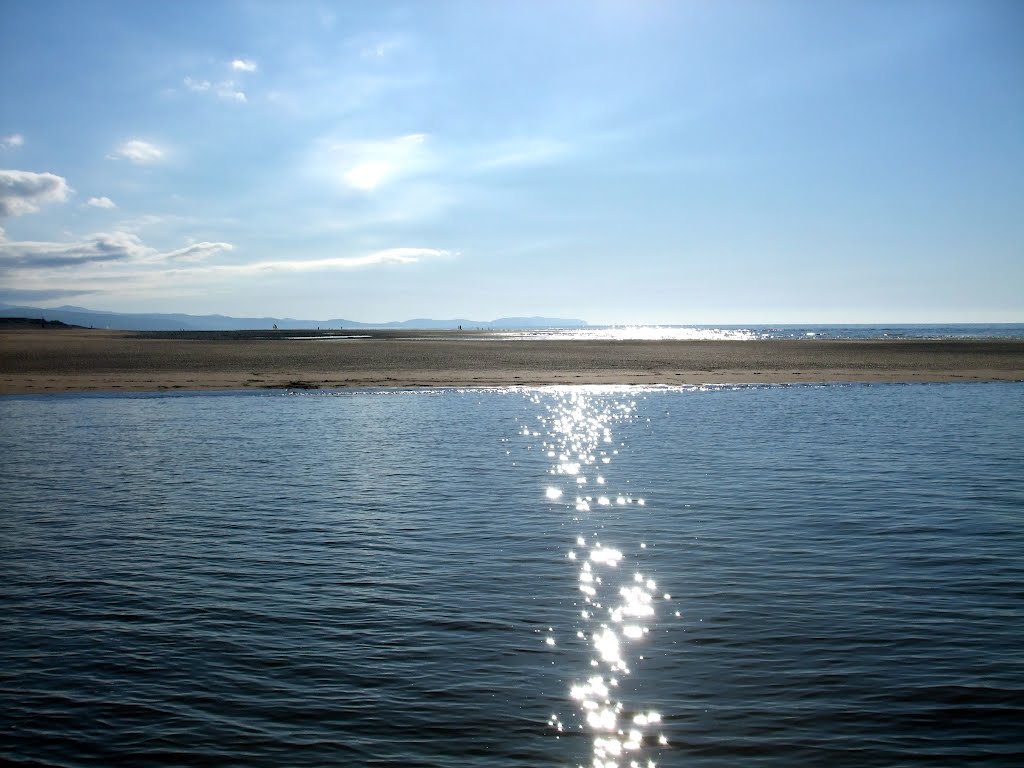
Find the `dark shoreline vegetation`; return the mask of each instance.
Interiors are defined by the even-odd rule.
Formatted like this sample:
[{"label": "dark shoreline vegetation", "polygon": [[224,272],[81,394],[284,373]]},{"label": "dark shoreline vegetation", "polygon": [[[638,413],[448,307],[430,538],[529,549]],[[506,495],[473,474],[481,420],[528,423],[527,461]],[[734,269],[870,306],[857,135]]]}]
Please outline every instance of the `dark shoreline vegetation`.
[{"label": "dark shoreline vegetation", "polygon": [[85,326],[74,325],[63,322],[59,320],[47,320],[43,318],[13,317],[0,317],[0,330],[33,329],[45,328],[64,329],[83,329]]}]

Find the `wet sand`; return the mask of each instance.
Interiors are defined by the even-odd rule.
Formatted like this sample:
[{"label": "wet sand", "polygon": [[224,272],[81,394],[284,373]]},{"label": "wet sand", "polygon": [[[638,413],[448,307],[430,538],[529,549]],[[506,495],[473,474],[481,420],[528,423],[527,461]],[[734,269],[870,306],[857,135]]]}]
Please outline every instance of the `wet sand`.
[{"label": "wet sand", "polygon": [[928,382],[1024,380],[1024,342],[1002,340],[726,341],[498,340],[486,332],[366,331],[190,332],[144,333],[79,329],[0,329],[0,394],[125,391],[445,387],[572,384],[631,384],[668,385],[821,382]]}]

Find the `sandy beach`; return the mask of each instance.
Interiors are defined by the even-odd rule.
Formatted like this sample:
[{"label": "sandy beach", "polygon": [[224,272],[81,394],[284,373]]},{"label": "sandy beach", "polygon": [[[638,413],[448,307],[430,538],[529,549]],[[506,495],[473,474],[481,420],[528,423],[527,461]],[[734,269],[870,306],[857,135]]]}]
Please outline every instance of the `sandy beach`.
[{"label": "sandy beach", "polygon": [[443,387],[574,384],[625,384],[670,385],[816,382],[927,382],[1024,380],[1024,342],[968,340],[918,341],[701,341],[499,340],[483,332],[363,331],[331,335],[308,331],[144,333],[77,329],[21,329],[0,331],[0,394],[124,391]]}]

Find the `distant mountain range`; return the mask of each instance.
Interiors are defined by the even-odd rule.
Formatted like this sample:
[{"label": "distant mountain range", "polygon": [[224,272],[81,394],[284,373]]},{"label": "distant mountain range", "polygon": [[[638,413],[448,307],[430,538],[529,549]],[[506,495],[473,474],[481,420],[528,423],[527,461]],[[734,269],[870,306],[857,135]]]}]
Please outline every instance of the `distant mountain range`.
[{"label": "distant mountain range", "polygon": [[276,325],[284,329],[350,329],[373,328],[416,329],[492,329],[568,328],[587,327],[584,320],[546,317],[505,317],[487,321],[458,318],[445,320],[423,318],[377,323],[364,323],[346,319],[310,320],[271,317],[241,318],[218,315],[159,314],[155,313],[134,314],[101,311],[72,306],[44,308],[11,305],[0,303],[0,316],[32,318],[43,318],[80,326],[118,330],[259,330],[272,328]]}]

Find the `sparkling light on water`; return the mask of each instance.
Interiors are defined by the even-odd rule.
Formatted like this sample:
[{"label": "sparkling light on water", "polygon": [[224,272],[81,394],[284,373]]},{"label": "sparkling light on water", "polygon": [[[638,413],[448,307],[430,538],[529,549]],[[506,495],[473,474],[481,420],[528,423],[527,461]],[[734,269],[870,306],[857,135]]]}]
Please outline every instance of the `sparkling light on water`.
[{"label": "sparkling light on water", "polygon": [[[585,495],[590,482],[603,489],[613,483],[611,460],[619,454],[612,437],[613,426],[635,417],[636,403],[630,400],[601,397],[589,390],[579,388],[550,395],[533,394],[532,400],[542,411],[541,449],[553,463],[548,474],[555,483],[546,488],[545,497],[555,507],[582,514],[571,519],[580,528],[565,558],[577,568],[578,620],[574,638],[586,642],[585,672],[572,682],[567,696],[577,709],[577,727],[590,732],[592,763],[595,768],[655,766],[650,752],[668,743],[660,731],[661,713],[633,702],[626,703],[620,693],[620,679],[631,674],[631,665],[643,656],[640,648],[656,616],[656,601],[670,599],[657,593],[655,581],[636,569],[641,564],[626,554],[628,547],[600,539],[597,534],[599,526],[585,513],[626,515],[632,505],[643,506],[644,500],[625,492]],[[549,723],[559,734],[567,727],[559,715],[552,715]],[[538,436],[537,431],[522,429],[523,436]],[[554,647],[556,639],[549,634],[545,643]],[[638,541],[637,551],[644,551],[646,544]]]},{"label": "sparkling light on water", "polygon": [[677,340],[754,340],[765,335],[748,328],[718,328],[694,326],[683,327],[675,326],[652,326],[635,325],[572,329],[549,329],[496,333],[495,337],[514,340],[572,339],[585,340],[639,340],[654,341]]}]

